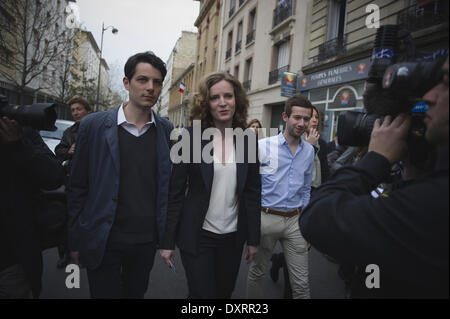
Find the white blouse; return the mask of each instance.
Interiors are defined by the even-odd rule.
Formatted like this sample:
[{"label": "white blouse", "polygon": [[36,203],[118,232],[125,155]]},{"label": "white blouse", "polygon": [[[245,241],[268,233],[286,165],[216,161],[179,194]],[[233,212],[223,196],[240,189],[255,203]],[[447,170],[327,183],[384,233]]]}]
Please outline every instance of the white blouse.
[{"label": "white blouse", "polygon": [[218,234],[225,234],[237,231],[238,202],[237,189],[237,176],[234,149],[233,150],[231,156],[224,165],[214,156],[214,173],[210,200],[208,210],[203,225],[203,229]]}]

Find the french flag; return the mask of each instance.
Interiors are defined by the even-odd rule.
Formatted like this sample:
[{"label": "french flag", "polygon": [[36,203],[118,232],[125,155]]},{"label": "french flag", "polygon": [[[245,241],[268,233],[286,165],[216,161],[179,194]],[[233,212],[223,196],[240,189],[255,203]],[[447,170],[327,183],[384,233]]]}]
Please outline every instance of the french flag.
[{"label": "french flag", "polygon": [[184,93],[185,89],[185,84],[182,82],[181,81],[179,91],[180,93]]}]

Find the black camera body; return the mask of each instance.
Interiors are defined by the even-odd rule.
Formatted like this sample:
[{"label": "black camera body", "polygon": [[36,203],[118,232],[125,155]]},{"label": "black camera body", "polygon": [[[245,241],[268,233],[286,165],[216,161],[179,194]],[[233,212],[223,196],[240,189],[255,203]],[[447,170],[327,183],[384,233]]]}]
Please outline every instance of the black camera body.
[{"label": "black camera body", "polygon": [[28,126],[34,129],[39,130],[43,130],[54,131],[58,128],[54,125],[57,117],[57,114],[55,108],[56,104],[46,103],[38,103],[30,105],[20,106],[19,105],[15,106],[9,105],[8,101],[6,97],[0,94],[0,117],[6,116],[11,120],[17,121],[20,125],[24,126]]},{"label": "black camera body", "polygon": [[[412,117],[412,123],[409,136],[410,144],[426,145],[425,135],[426,127],[423,121],[428,107],[425,103],[420,102],[424,94],[439,83],[440,70],[445,60],[446,54],[432,61],[415,61],[415,46],[409,31],[400,28],[396,25],[386,25],[378,29],[372,56],[372,64],[367,82],[367,88],[364,94],[364,102],[366,113],[348,111],[340,114],[338,122],[338,140],[341,145],[352,146],[368,146],[375,119],[383,120],[385,116],[390,115],[394,117],[401,113],[410,113]],[[405,59],[409,62],[396,63],[399,58],[399,46],[402,42],[405,47]]]}]

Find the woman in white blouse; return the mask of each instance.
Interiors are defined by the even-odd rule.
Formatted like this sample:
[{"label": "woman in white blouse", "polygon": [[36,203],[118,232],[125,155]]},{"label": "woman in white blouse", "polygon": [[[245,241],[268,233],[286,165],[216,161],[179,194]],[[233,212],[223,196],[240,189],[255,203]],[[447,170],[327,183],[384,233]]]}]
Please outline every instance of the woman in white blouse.
[{"label": "woman in white blouse", "polygon": [[182,261],[186,272],[190,298],[203,299],[229,299],[234,289],[245,242],[245,257],[249,263],[256,253],[260,238],[260,203],[261,189],[256,136],[251,129],[241,135],[244,147],[239,147],[238,137],[232,135],[232,129],[242,132],[246,127],[248,100],[240,82],[227,73],[214,73],[204,77],[199,85],[199,93],[194,96],[192,103],[191,117],[194,126],[184,131],[180,143],[183,160],[173,166],[169,195],[169,202],[165,231],[160,253],[168,266],[172,266],[175,244],[179,247]]}]

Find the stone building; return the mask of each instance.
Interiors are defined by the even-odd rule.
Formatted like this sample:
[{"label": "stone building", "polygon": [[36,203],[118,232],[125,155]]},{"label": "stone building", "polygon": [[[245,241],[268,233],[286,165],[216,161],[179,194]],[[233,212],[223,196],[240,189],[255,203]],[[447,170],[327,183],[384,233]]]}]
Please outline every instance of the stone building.
[{"label": "stone building", "polygon": [[[307,2],[306,26],[305,30],[307,35],[304,48],[302,74],[298,80],[298,91],[307,96],[320,109],[324,116],[324,128],[321,136],[326,140],[331,140],[336,133],[338,115],[344,110],[363,110],[363,96],[366,86],[366,81],[371,64],[372,49],[377,29],[372,27],[378,21],[380,26],[390,24],[399,25],[410,30],[417,49],[417,56],[422,57],[437,54],[448,53],[448,1],[436,0],[311,0]],[[380,20],[376,21],[377,14]],[[377,8],[377,12],[372,9]]]},{"label": "stone building", "polygon": [[167,61],[166,62],[167,74],[164,81],[161,96],[161,102],[159,110],[159,114],[164,117],[170,117],[170,107],[178,105],[180,101],[179,99],[172,99],[170,90],[174,84],[174,81],[178,79],[193,62],[195,61],[197,32],[182,31],[182,35],[177,41]]},{"label": "stone building", "polygon": [[198,29],[197,46],[194,73],[194,87],[197,87],[201,78],[207,74],[218,71],[219,55],[219,50],[222,34],[221,26],[225,0],[193,0],[200,2],[200,12],[194,24]]},{"label": "stone building", "polygon": [[305,23],[307,12],[307,1],[293,0],[226,0],[222,24],[222,37],[220,53],[220,70],[229,72],[242,82],[247,91],[250,104],[249,119],[258,118],[262,123],[263,127],[283,129],[284,122],[281,117],[287,97],[281,95],[281,82],[285,72],[296,72],[301,70],[303,60],[305,37]]},{"label": "stone building", "polygon": [[173,83],[169,89],[170,93],[169,118],[171,120],[175,127],[186,127],[190,125],[190,106],[189,102],[191,101],[192,95],[194,92],[194,63],[191,63],[183,72],[178,78],[173,81]]}]

